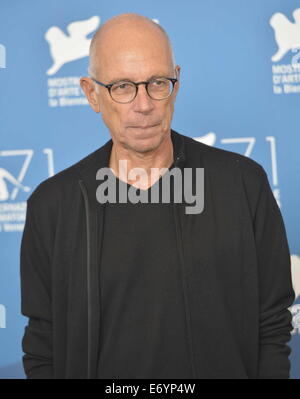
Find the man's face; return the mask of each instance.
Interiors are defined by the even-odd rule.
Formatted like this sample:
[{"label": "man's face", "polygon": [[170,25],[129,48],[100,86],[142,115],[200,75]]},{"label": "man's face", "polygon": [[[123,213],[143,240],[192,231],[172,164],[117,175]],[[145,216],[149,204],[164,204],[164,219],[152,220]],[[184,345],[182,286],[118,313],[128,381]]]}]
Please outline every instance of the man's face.
[{"label": "man's face", "polygon": [[[123,104],[114,101],[105,87],[98,86],[96,90],[98,102],[98,112],[101,112],[103,120],[110,132],[114,141],[126,148],[139,152],[145,152],[153,150],[158,147],[169,132],[174,109],[174,104],[179,86],[178,81],[171,96],[163,100],[154,100],[149,97],[146,91],[145,85],[139,85],[137,95],[132,102]],[[122,38],[111,35],[110,46],[103,46],[100,51],[101,57],[97,74],[94,78],[106,84],[128,79],[134,82],[146,81],[155,76],[175,78],[179,78],[180,67],[178,66],[174,69],[170,52],[165,39],[158,33],[145,32],[145,38],[139,34],[135,37],[132,33]],[[152,126],[147,128],[143,126]]]}]

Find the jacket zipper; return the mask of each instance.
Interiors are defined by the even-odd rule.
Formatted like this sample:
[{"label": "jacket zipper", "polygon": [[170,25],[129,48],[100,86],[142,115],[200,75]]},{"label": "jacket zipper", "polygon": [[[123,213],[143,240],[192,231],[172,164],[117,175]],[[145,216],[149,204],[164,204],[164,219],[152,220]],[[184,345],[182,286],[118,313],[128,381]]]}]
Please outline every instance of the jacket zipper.
[{"label": "jacket zipper", "polygon": [[[193,341],[191,327],[191,316],[188,297],[188,291],[187,282],[185,274],[184,260],[180,222],[179,217],[177,211],[177,205],[179,211],[180,204],[173,203],[173,212],[175,223],[175,228],[179,258],[179,262],[181,270],[183,289],[184,300],[187,332],[188,343],[190,356],[190,360],[193,378],[196,379],[197,377],[195,363],[193,345]],[[173,167],[176,167],[180,161],[181,155],[178,155],[175,162]]]},{"label": "jacket zipper", "polygon": [[91,332],[92,334],[91,323],[91,295],[90,282],[91,254],[90,228],[89,213],[89,204],[87,192],[86,188],[82,180],[79,180],[79,184],[84,198],[85,207],[86,221],[87,243],[87,287],[88,309],[88,347],[87,370],[87,378],[90,379],[92,378],[91,371],[91,359],[92,339]]}]

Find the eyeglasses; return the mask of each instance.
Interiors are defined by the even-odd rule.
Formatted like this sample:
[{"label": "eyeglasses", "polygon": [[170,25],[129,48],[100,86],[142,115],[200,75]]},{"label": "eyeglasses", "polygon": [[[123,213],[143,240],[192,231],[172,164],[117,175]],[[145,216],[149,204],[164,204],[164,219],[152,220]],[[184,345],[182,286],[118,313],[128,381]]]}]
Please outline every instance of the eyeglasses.
[{"label": "eyeglasses", "polygon": [[119,103],[127,103],[132,102],[135,98],[137,94],[139,85],[144,84],[147,92],[150,98],[154,100],[163,100],[169,97],[172,93],[174,89],[174,85],[179,80],[175,78],[157,77],[153,78],[148,81],[137,82],[137,83],[130,81],[121,81],[105,85],[105,84],[91,77],[94,82],[108,89],[110,95],[113,100]]}]

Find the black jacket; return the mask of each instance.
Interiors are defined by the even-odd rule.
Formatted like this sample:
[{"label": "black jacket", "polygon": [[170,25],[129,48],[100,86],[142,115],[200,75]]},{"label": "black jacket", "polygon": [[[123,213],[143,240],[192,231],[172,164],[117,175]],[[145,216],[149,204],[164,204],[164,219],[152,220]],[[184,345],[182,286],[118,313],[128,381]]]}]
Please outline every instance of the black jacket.
[{"label": "black jacket", "polygon": [[[202,213],[191,215],[185,213],[183,204],[175,203],[174,208],[178,256],[180,260],[190,360],[194,377],[200,379],[289,378],[290,366],[289,355],[291,350],[287,343],[291,337],[291,314],[288,308],[294,302],[295,294],[292,286],[289,249],[282,217],[262,166],[253,160],[239,154],[208,146],[171,130],[176,167],[204,168],[204,209]],[[96,173],[99,168],[108,166],[112,140],[77,163],[42,182],[28,198],[26,220],[20,250],[21,296],[21,313],[29,318],[22,341],[24,371],[28,378],[96,378],[99,351],[100,301],[98,278],[103,207],[96,199]]]}]

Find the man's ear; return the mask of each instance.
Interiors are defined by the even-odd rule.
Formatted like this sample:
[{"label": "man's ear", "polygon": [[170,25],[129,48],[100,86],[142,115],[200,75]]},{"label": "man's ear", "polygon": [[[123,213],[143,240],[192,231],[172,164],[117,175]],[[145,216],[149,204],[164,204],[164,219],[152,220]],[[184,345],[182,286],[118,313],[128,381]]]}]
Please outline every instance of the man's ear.
[{"label": "man's ear", "polygon": [[178,64],[175,68],[176,78],[179,80],[176,82],[175,89],[175,98],[177,95],[177,93],[179,89],[180,85],[180,72],[181,68]]},{"label": "man's ear", "polygon": [[80,80],[80,85],[85,94],[86,97],[89,103],[93,110],[97,113],[101,112],[100,111],[99,97],[96,91],[95,85],[91,78],[87,77],[82,77]]},{"label": "man's ear", "polygon": [[178,64],[175,69],[176,75],[177,80],[178,78],[178,84],[180,79],[180,74],[181,68]]}]

